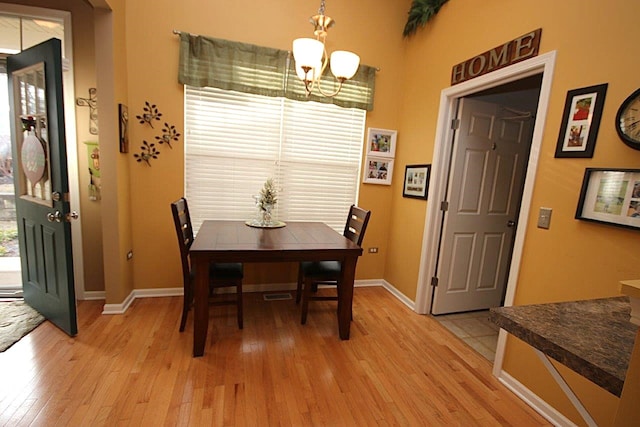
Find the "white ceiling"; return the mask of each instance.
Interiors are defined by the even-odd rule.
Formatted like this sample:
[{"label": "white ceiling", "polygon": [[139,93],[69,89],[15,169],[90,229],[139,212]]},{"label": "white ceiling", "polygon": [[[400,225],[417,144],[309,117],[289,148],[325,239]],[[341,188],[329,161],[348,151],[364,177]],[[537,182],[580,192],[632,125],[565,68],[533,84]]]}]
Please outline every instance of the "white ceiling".
[{"label": "white ceiling", "polygon": [[0,53],[4,53],[8,54],[15,53],[54,37],[64,41],[64,27],[62,21],[58,21],[47,19],[39,19],[7,15],[0,15]]}]

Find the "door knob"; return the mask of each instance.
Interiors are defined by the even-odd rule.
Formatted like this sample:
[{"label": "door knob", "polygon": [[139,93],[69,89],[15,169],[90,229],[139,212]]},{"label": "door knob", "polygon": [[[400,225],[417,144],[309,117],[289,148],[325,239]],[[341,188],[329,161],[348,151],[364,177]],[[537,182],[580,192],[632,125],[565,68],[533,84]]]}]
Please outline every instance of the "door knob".
[{"label": "door knob", "polygon": [[77,212],[76,211],[72,211],[68,213],[67,212],[65,219],[67,222],[71,222],[73,220],[77,220],[79,216]]},{"label": "door knob", "polygon": [[507,223],[507,226],[511,228],[511,227],[515,227],[516,223],[515,221],[511,220],[510,219]]},{"label": "door knob", "polygon": [[62,218],[62,213],[59,211],[55,211],[55,213],[50,212],[48,213],[47,214],[47,220],[50,222],[61,222]]},{"label": "door knob", "polygon": [[[50,222],[62,222],[63,216],[63,214],[59,211],[55,211],[54,213],[50,212],[47,215],[47,220]],[[78,219],[79,215],[76,211],[73,211],[68,213],[64,216],[64,220],[67,222],[71,222],[73,220]]]}]

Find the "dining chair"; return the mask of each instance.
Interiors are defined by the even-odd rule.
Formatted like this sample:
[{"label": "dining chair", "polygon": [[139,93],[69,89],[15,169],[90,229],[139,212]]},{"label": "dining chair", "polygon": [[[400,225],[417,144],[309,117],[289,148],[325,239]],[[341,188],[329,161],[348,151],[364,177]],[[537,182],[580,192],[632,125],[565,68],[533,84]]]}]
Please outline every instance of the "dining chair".
[{"label": "dining chair", "polygon": [[[243,263],[210,263],[209,268],[209,303],[213,305],[232,304],[237,305],[237,320],[239,329],[243,329],[243,304],[242,293]],[[179,245],[182,265],[184,293],[183,308],[179,332],[184,331],[188,313],[193,303],[194,295],[194,283],[195,275],[190,266],[189,250],[194,240],[194,235],[187,200],[183,197],[171,204],[171,208]],[[236,287],[235,299],[229,299],[228,295],[221,295],[217,290],[229,287]]]},{"label": "dining chair", "polygon": [[[316,300],[338,300],[338,295],[324,296],[315,295],[319,285],[329,285],[336,286],[336,290],[340,286],[341,272],[341,261],[309,261],[299,263],[298,279],[296,297],[296,305],[302,300],[301,324],[305,324],[307,319],[309,301]],[[361,246],[370,217],[371,211],[360,208],[354,205],[351,205],[343,233],[344,236],[358,245]]]}]

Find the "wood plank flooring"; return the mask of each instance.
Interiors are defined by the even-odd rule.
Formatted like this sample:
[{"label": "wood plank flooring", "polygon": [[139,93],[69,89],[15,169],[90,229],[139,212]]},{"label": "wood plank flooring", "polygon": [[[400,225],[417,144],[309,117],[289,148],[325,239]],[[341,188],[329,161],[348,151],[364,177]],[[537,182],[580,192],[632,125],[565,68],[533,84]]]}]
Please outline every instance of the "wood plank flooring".
[{"label": "wood plank flooring", "polygon": [[430,317],[417,315],[382,288],[357,288],[354,297],[354,316],[350,341],[339,341],[335,302],[311,302],[307,325],[299,325],[299,309],[293,300],[264,301],[260,293],[245,294],[244,330],[237,329],[234,307],[212,307],[205,357],[192,358],[192,312],[185,333],[178,333],[182,298],[173,297],[136,300],[125,315],[101,315],[102,302],[85,301],[78,304],[79,335],[71,339],[47,321],[0,356],[0,426],[15,426],[312,426],[398,425],[407,426],[540,426],[549,424],[491,376],[491,364]]}]

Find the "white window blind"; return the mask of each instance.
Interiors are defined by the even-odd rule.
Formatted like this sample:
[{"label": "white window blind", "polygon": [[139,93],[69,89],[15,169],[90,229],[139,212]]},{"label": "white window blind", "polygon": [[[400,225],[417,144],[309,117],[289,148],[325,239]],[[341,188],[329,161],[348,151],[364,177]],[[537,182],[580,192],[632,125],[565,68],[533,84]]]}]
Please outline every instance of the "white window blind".
[{"label": "white window blind", "polygon": [[303,102],[212,88],[185,86],[185,190],[195,231],[205,219],[248,220],[256,216],[255,202],[252,196],[258,194],[267,178],[273,178],[279,190],[278,200],[274,212],[274,218],[284,221],[319,221],[327,224],[339,232],[343,231],[349,206],[356,203],[364,132],[365,111],[312,102]]}]

